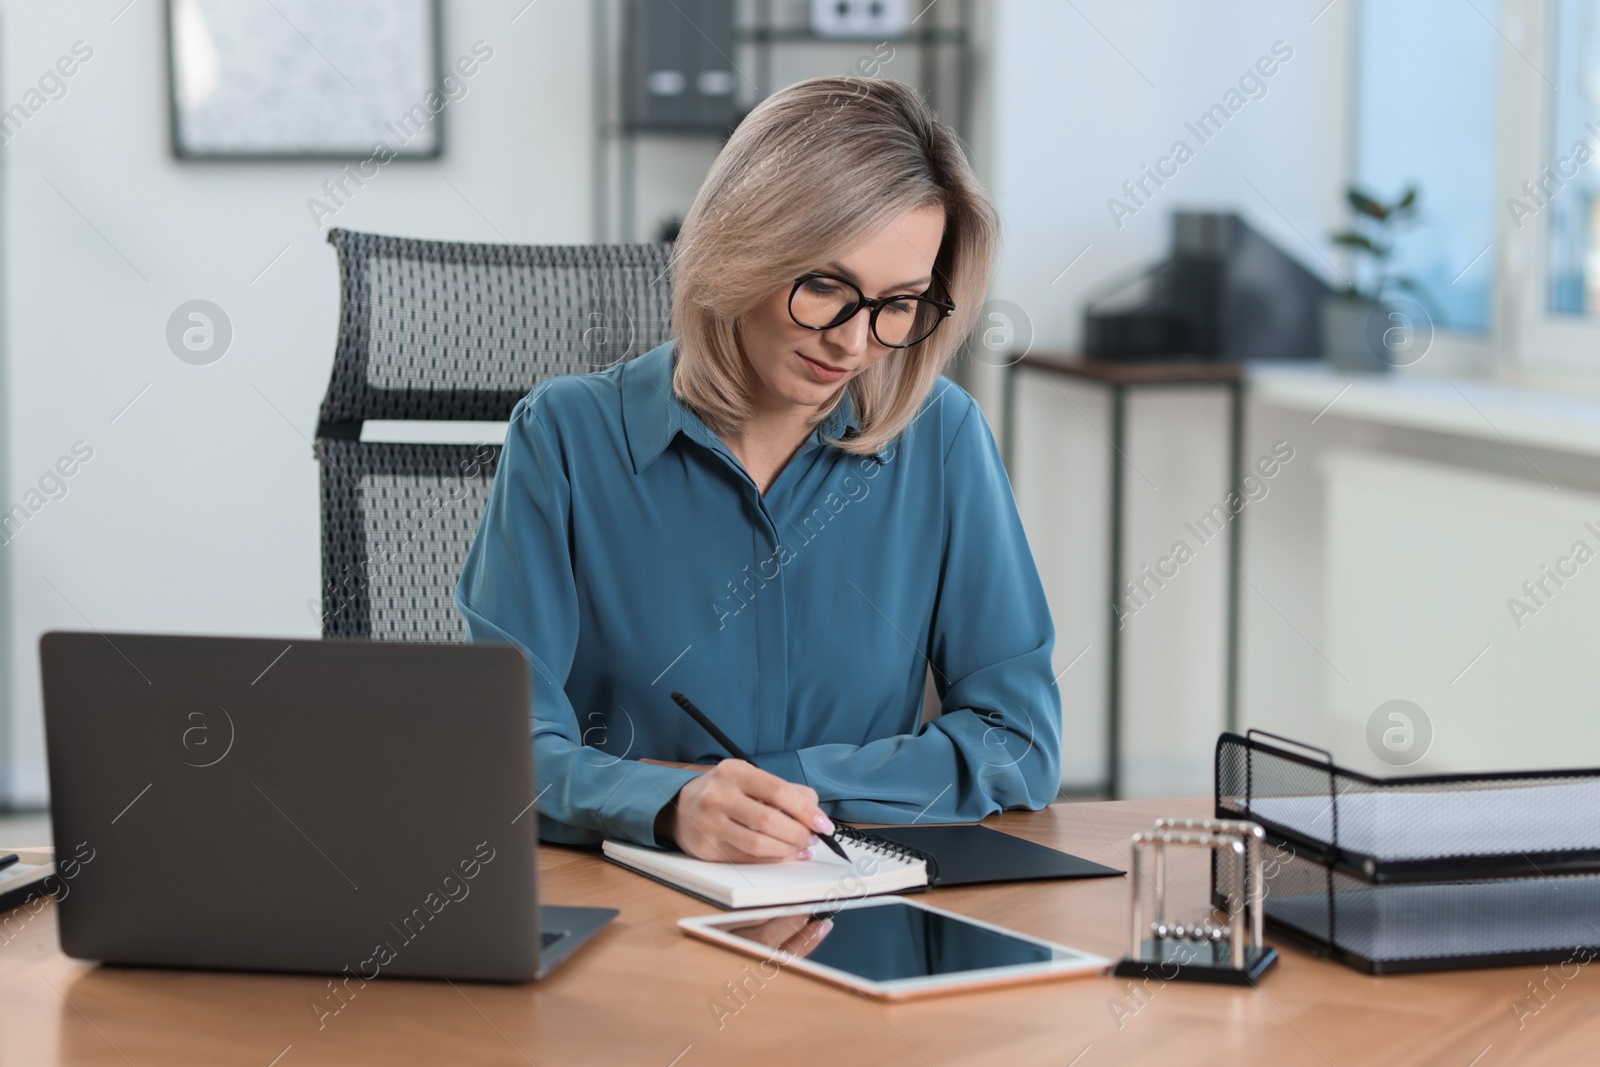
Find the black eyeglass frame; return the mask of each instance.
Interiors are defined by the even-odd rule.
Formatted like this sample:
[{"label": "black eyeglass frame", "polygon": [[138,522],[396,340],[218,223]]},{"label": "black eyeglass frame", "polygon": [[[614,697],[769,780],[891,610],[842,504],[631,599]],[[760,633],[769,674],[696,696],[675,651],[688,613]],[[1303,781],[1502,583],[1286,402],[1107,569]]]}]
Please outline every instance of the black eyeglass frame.
[{"label": "black eyeglass frame", "polygon": [[[888,348],[901,349],[910,348],[928,339],[944,319],[954,313],[955,305],[947,300],[923,295],[903,294],[874,299],[866,297],[858,286],[846,279],[824,272],[809,272],[796,279],[788,301],[788,307],[792,321],[804,328],[819,332],[843,326],[864,308],[869,308],[869,332],[876,341]],[[857,293],[856,302],[829,325],[815,326],[800,321],[795,313],[793,304],[801,285],[814,278],[823,278],[845,285]],[[900,300],[914,300],[929,303],[942,312],[934,321],[927,333],[909,343],[891,344],[882,339],[876,328],[879,312],[884,305]]]}]

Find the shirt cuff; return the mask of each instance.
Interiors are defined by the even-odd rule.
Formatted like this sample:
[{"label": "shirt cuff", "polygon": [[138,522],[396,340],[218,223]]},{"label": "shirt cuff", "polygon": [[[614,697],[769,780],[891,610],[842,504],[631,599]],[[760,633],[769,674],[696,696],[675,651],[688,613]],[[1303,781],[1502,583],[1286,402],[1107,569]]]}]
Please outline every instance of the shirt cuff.
[{"label": "shirt cuff", "polygon": [[661,847],[654,834],[655,820],[662,809],[672,802],[685,784],[699,776],[699,772],[636,762],[634,771],[615,788],[602,806],[601,821],[607,837],[650,847]]},{"label": "shirt cuff", "polygon": [[808,785],[797,750],[788,750],[755,754],[752,763],[759,768],[794,783]]},{"label": "shirt cuff", "polygon": [[537,813],[539,838],[541,842],[576,847],[597,847],[604,841],[604,836],[600,831],[570,825],[551,818],[541,813]]}]

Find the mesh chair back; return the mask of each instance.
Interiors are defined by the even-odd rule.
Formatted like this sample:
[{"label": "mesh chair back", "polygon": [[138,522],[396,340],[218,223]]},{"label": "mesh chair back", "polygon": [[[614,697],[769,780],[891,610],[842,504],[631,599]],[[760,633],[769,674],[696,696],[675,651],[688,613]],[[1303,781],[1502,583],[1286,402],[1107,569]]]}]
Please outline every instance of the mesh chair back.
[{"label": "mesh chair back", "polygon": [[554,246],[491,245],[406,239],[332,229],[327,237],[339,255],[342,302],[336,357],[317,427],[316,454],[321,466],[323,636],[442,642],[465,640],[465,625],[453,603],[453,590],[488,497],[501,447],[361,441],[365,420],[505,421],[519,399],[546,377],[600,370],[653,349],[670,338],[670,245]]}]

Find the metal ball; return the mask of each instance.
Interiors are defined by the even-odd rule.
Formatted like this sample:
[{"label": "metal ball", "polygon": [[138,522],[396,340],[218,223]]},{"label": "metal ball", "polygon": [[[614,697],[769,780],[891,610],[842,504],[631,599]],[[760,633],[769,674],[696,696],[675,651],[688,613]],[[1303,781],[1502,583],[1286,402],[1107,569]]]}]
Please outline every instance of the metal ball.
[{"label": "metal ball", "polygon": [[1170,929],[1166,923],[1158,923],[1153,925],[1154,936],[1158,939],[1164,939],[1170,937]]},{"label": "metal ball", "polygon": [[1210,931],[1210,939],[1214,942],[1221,942],[1227,937],[1228,932],[1225,928],[1218,926],[1213,926]]}]

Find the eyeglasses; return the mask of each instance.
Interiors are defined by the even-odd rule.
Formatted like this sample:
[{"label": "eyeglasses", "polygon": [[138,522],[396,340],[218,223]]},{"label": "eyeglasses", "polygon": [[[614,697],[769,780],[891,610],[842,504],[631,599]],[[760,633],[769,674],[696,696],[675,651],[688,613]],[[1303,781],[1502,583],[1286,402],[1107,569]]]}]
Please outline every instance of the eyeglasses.
[{"label": "eyeglasses", "polygon": [[911,347],[929,337],[942,321],[955,311],[950,301],[921,296],[902,295],[870,300],[852,282],[830,275],[813,272],[796,279],[789,301],[790,318],[798,325],[816,331],[828,330],[844,324],[863,308],[870,308],[869,327],[875,339],[886,347],[901,349]]}]

